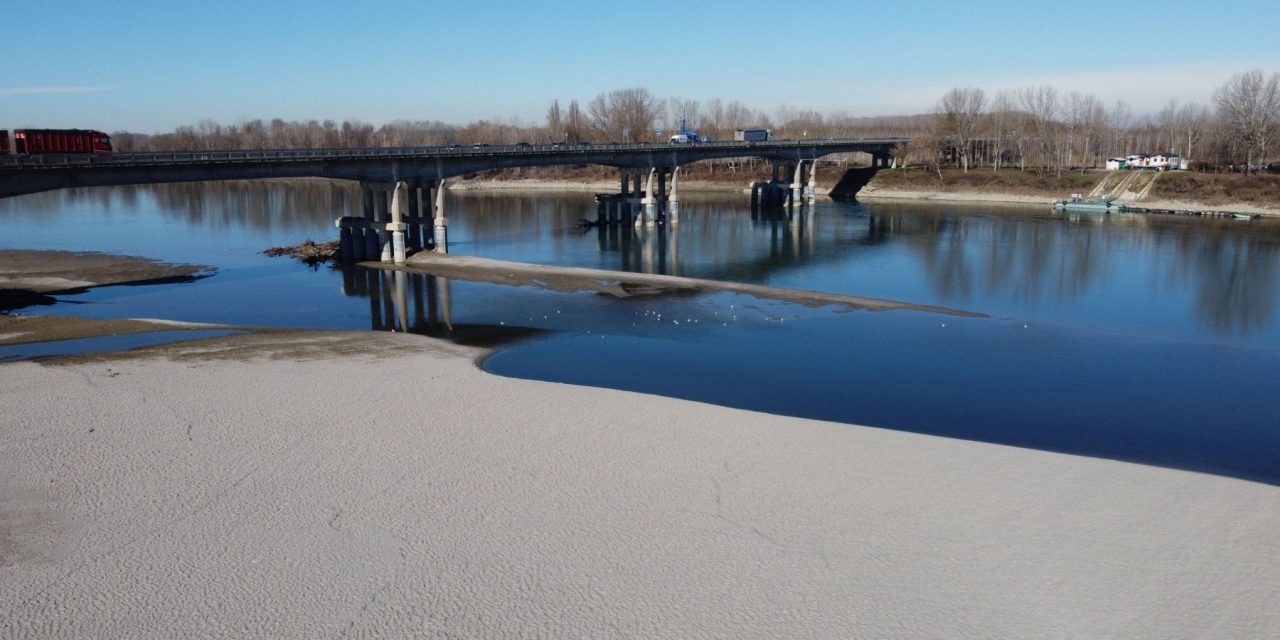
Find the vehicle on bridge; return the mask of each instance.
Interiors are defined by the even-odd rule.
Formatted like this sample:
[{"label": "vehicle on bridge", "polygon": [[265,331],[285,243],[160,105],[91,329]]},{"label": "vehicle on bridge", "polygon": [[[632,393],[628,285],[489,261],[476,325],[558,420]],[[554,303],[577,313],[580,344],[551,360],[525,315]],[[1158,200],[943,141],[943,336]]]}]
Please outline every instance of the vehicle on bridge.
[{"label": "vehicle on bridge", "polygon": [[0,155],[10,154],[10,147],[9,134],[8,130],[0,130]]},{"label": "vehicle on bridge", "polygon": [[762,128],[747,128],[745,129],[739,129],[735,130],[735,141],[746,142],[751,143],[768,141],[772,139],[772,133],[770,129]]},{"label": "vehicle on bridge", "polygon": [[696,143],[703,140],[697,132],[687,128],[685,117],[683,115],[680,122],[680,133],[676,135],[671,136],[669,140],[670,144]]},{"label": "vehicle on bridge", "polygon": [[63,130],[47,129],[19,129],[13,131],[11,148],[8,133],[4,132],[3,138],[4,142],[0,147],[0,153],[9,154],[105,154],[113,152],[109,134],[94,130],[68,129]]}]

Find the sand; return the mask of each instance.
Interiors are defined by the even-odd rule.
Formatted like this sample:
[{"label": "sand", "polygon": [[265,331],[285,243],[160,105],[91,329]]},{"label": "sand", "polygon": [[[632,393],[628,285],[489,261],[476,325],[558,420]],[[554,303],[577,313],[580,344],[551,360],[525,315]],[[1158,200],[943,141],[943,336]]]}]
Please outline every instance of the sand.
[{"label": "sand", "polygon": [[92,252],[80,252],[0,249],[0,313],[34,305],[53,304],[53,295],[81,293],[91,287],[185,282],[209,275],[215,270],[209,266],[164,263],[144,257],[121,256]]},{"label": "sand", "polygon": [[983,313],[952,308],[835,293],[657,274],[636,273],[516,262],[461,255],[421,251],[409,257],[404,265],[385,265],[381,263],[362,263],[372,268],[381,268],[511,286],[529,286],[564,292],[590,291],[619,298],[648,295],[730,292],[815,307],[831,306],[842,310],[909,310],[965,317],[989,317]]},{"label": "sand", "polygon": [[412,335],[358,332],[267,332],[192,342],[62,364],[0,364],[0,637],[865,638],[1274,638],[1280,632],[1280,488],[1223,477],[875,429],[766,415],[632,393],[495,377],[474,366],[482,352]]},{"label": "sand", "polygon": [[857,192],[857,199],[873,202],[878,201],[925,201],[979,203],[995,203],[1040,204],[1051,205],[1055,199],[1050,197],[1008,194],[989,192],[933,191],[914,191],[876,188],[868,186]]},{"label": "sand", "polygon": [[[531,179],[496,180],[471,179],[448,182],[448,189],[459,191],[572,191],[596,193],[616,193],[620,190],[619,179],[583,181],[575,180]],[[677,188],[681,191],[712,192],[742,192],[745,188],[749,194],[751,179],[744,176],[740,182],[717,182],[702,180],[679,180]]]}]

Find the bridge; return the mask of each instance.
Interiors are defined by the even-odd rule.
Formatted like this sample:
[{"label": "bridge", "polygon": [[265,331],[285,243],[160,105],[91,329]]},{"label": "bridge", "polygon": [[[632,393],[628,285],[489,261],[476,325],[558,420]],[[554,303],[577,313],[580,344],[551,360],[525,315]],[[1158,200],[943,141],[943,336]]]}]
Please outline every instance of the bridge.
[{"label": "bridge", "polygon": [[[861,138],[857,139],[785,140],[754,142],[730,142],[603,144],[490,145],[387,148],[191,151],[99,154],[40,154],[0,156],[0,198],[67,188],[176,182],[284,178],[324,178],[360,181],[364,192],[364,217],[341,220],[344,256],[360,259],[380,254],[384,260],[403,261],[405,243],[411,249],[433,245],[438,252],[447,250],[443,189],[446,179],[493,169],[592,164],[616,167],[620,170],[621,193],[600,201],[600,223],[629,219],[633,205],[639,205],[638,223],[653,223],[661,205],[667,220],[674,221],[678,214],[677,176],[681,166],[702,160],[751,157],[772,161],[772,178],[764,195],[783,193],[779,176],[792,177],[790,194],[799,199],[807,169],[811,198],[814,187],[812,168],[818,159],[831,154],[860,152],[871,155],[873,167],[887,167],[894,147],[909,141],[905,138]],[[434,228],[433,235],[424,238],[423,228]],[[430,190],[436,189],[434,207]],[[760,194],[753,190],[753,204]],[[363,241],[347,238],[362,235]]]},{"label": "bridge", "polygon": [[709,142],[689,144],[585,144],[425,147],[397,148],[195,151],[102,154],[49,154],[0,156],[0,198],[72,187],[104,186],[191,181],[315,177],[386,183],[413,180],[439,180],[493,169],[539,166],[596,164],[632,170],[653,168],[671,170],[682,165],[708,159],[755,157],[792,165],[836,153],[863,152],[872,155],[874,163],[886,163],[894,146],[908,141],[904,138],[744,142]]}]

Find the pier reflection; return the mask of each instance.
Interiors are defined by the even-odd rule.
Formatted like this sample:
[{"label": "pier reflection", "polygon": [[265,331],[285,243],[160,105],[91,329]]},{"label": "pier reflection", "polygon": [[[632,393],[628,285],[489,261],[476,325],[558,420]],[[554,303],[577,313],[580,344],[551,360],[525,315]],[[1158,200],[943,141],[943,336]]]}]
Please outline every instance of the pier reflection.
[{"label": "pier reflection", "polygon": [[[457,253],[507,260],[754,283],[884,297],[1025,316],[1034,314],[1071,320],[1104,311],[1144,325],[1166,325],[1175,317],[1183,329],[1202,328],[1218,335],[1280,334],[1277,308],[1280,304],[1280,219],[1240,221],[1137,214],[1095,215],[1057,214],[1028,207],[837,203],[752,209],[745,194],[682,192],[679,223],[654,226],[615,225],[582,229],[579,222],[596,218],[591,194],[566,192],[454,192],[448,196],[451,244]],[[173,241],[175,229],[188,231],[187,244],[173,251],[185,260],[202,261],[196,249],[238,245],[254,252],[267,247],[266,235],[285,241],[332,238],[334,218],[359,211],[356,185],[323,181],[277,181],[179,184],[67,190],[0,200],[0,214],[12,229],[25,224],[41,236],[73,237],[99,224],[130,237],[125,250],[142,254]],[[156,224],[134,233],[147,216],[186,225]],[[405,284],[410,300],[415,285]]]},{"label": "pier reflection", "polygon": [[540,329],[500,324],[469,323],[455,320],[452,283],[446,278],[395,270],[386,270],[350,265],[339,265],[334,268],[342,274],[342,295],[367,298],[369,305],[370,329],[382,331],[404,332],[445,339],[468,346],[493,347],[540,333]]}]

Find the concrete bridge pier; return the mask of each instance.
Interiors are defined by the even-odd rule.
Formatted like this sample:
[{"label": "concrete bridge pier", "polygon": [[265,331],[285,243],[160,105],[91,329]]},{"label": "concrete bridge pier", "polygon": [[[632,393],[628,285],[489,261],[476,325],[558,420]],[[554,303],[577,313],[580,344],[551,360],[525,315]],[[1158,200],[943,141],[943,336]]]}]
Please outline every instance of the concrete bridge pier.
[{"label": "concrete bridge pier", "polygon": [[678,193],[678,175],[680,167],[676,166],[672,171],[671,176],[671,184],[670,193],[667,199],[667,219],[669,223],[674,223],[678,222],[680,203]]},{"label": "concrete bridge pier", "polygon": [[807,200],[810,205],[816,204],[817,195],[816,191],[817,187],[816,180],[816,164],[817,160],[815,159],[810,161],[810,167],[807,186]]},{"label": "concrete bridge pier", "polygon": [[392,236],[388,226],[390,219],[391,208],[394,198],[394,184],[390,192],[383,187],[375,189],[376,205],[376,223],[374,227],[377,235],[379,250],[377,254],[381,262],[392,262],[393,257]]},{"label": "concrete bridge pier", "polygon": [[380,245],[378,235],[375,226],[379,216],[378,199],[379,190],[371,183],[362,183],[362,188],[364,192],[365,224],[363,231],[363,237],[364,251],[361,260],[371,260],[380,254]]},{"label": "concrete bridge pier", "polygon": [[650,168],[643,198],[641,200],[642,209],[634,224],[648,226],[654,226],[657,218],[657,199],[655,196],[655,176],[658,172],[656,168]]},{"label": "concrete bridge pier", "polygon": [[401,181],[396,183],[389,203],[390,211],[390,220],[385,226],[386,233],[390,238],[390,256],[388,256],[384,247],[383,262],[391,261],[397,264],[403,264],[406,260],[406,240],[405,235],[408,225],[403,221],[408,211],[409,197],[409,188],[406,182]]},{"label": "concrete bridge pier", "polygon": [[646,182],[647,174],[641,169],[632,169],[632,175],[633,185],[631,198],[632,216],[633,220],[643,214],[644,199],[646,192]]},{"label": "concrete bridge pier", "polygon": [[[619,195],[619,218],[620,222],[630,222],[631,218],[631,189],[630,191],[631,177],[630,170],[624,168],[620,170],[621,176],[621,189]],[[638,180],[637,185],[638,190]]]},{"label": "concrete bridge pier", "polygon": [[433,239],[434,247],[433,251],[441,253],[448,253],[447,234],[447,218],[445,215],[445,199],[446,183],[442,178],[438,183],[436,193],[433,221]]},{"label": "concrete bridge pier", "polygon": [[802,179],[804,174],[805,161],[801,160],[796,163],[793,175],[793,179],[790,188],[790,199],[788,204],[799,204],[802,200],[803,195],[802,191],[803,185]]},{"label": "concrete bridge pier", "polygon": [[422,220],[421,211],[422,185],[421,181],[412,181],[407,183],[408,191],[407,215],[403,221],[407,224],[405,240],[407,250],[416,251],[423,248]]},{"label": "concrete bridge pier", "polygon": [[335,225],[339,230],[339,256],[341,261],[345,262],[365,260],[366,255],[364,234],[366,230],[367,222],[365,218],[353,216],[345,216],[335,220]]},{"label": "concrete bridge pier", "polygon": [[764,208],[784,207],[789,200],[790,194],[787,183],[776,181],[757,181],[752,184],[751,204],[753,213],[757,213]]}]

